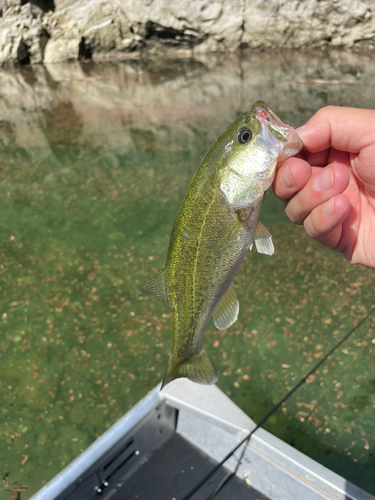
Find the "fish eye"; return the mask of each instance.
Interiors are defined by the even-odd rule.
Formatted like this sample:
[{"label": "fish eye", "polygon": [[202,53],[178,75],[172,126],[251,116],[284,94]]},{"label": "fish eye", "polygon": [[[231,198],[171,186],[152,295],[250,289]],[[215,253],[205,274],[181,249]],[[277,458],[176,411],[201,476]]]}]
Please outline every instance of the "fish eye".
[{"label": "fish eye", "polygon": [[246,128],[241,128],[237,133],[237,139],[240,144],[244,144],[248,142],[252,139],[252,133],[250,129]]}]

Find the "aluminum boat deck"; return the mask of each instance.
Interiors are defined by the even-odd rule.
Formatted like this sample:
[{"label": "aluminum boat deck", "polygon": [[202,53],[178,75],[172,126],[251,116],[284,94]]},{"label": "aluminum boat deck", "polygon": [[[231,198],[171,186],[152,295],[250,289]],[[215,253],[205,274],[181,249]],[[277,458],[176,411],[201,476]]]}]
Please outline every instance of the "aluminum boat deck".
[{"label": "aluminum boat deck", "polygon": [[[229,470],[233,470],[236,463],[235,457],[231,458],[208,479],[202,482],[215,467],[247,434],[254,427],[255,423],[215,386],[202,386],[180,378],[170,384],[161,392],[156,388],[123,417],[51,481],[33,496],[31,500],[121,500],[206,500]],[[230,499],[243,500],[375,500],[372,496],[304,455],[263,429],[258,429],[251,438],[236,476],[229,481],[215,498],[219,500]],[[202,486],[196,491],[196,486],[203,482]],[[241,447],[235,456],[241,452]]]}]

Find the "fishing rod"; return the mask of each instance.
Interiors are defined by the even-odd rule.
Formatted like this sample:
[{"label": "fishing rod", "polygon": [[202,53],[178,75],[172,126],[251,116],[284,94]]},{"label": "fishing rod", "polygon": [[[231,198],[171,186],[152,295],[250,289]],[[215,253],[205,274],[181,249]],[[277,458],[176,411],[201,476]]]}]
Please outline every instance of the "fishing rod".
[{"label": "fishing rod", "polygon": [[214,498],[229,480],[236,475],[236,474],[244,456],[251,437],[258,429],[262,427],[269,417],[275,413],[279,408],[299,387],[303,385],[310,376],[348,339],[364,322],[375,310],[375,306],[337,343],[336,343],[314,367],[269,411],[249,433],[246,437],[241,440],[203,479],[181,500],[189,500],[223,465],[228,459],[232,457],[237,450],[245,443],[246,443],[237,462],[235,469],[231,472],[228,472],[216,488],[206,500],[213,500]]}]

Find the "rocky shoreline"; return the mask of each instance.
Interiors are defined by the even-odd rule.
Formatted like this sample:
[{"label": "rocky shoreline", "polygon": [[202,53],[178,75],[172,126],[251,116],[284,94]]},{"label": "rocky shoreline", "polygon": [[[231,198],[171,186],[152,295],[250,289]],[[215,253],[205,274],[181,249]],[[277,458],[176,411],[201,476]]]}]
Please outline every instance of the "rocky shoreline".
[{"label": "rocky shoreline", "polygon": [[335,47],[375,49],[375,4],[361,0],[244,0],[197,0],[193,2],[186,0],[34,0],[0,0],[0,65],[16,65],[30,63],[55,63],[80,59],[160,57],[168,56],[190,58],[206,53],[228,53],[244,49],[263,50]]}]

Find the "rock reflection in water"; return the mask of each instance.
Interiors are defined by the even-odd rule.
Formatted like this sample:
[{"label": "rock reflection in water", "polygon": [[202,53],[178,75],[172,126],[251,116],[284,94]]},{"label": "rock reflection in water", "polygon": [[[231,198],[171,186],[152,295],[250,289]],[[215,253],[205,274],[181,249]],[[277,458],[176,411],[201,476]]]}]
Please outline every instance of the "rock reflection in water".
[{"label": "rock reflection in water", "polygon": [[[45,113],[56,115],[59,127],[81,128],[76,143],[92,142],[96,145],[125,151],[133,145],[131,129],[138,126],[152,134],[158,147],[163,147],[184,136],[188,149],[196,139],[190,130],[202,130],[208,138],[215,138],[216,131],[226,125],[236,113],[248,107],[259,98],[265,100],[282,115],[287,116],[294,122],[306,120],[316,109],[328,104],[350,105],[372,107],[375,99],[372,86],[375,64],[370,57],[355,54],[335,53],[313,57],[309,54],[286,53],[282,55],[257,53],[239,58],[234,56],[223,59],[212,57],[188,63],[168,61],[161,68],[150,62],[146,63],[134,62],[115,64],[74,63],[22,68],[18,72],[1,70],[0,117],[2,124],[2,139],[6,144],[13,140],[20,147],[47,147],[51,140],[45,128]],[[346,85],[310,85],[300,82],[313,79],[335,80],[354,83],[353,88]]]}]

